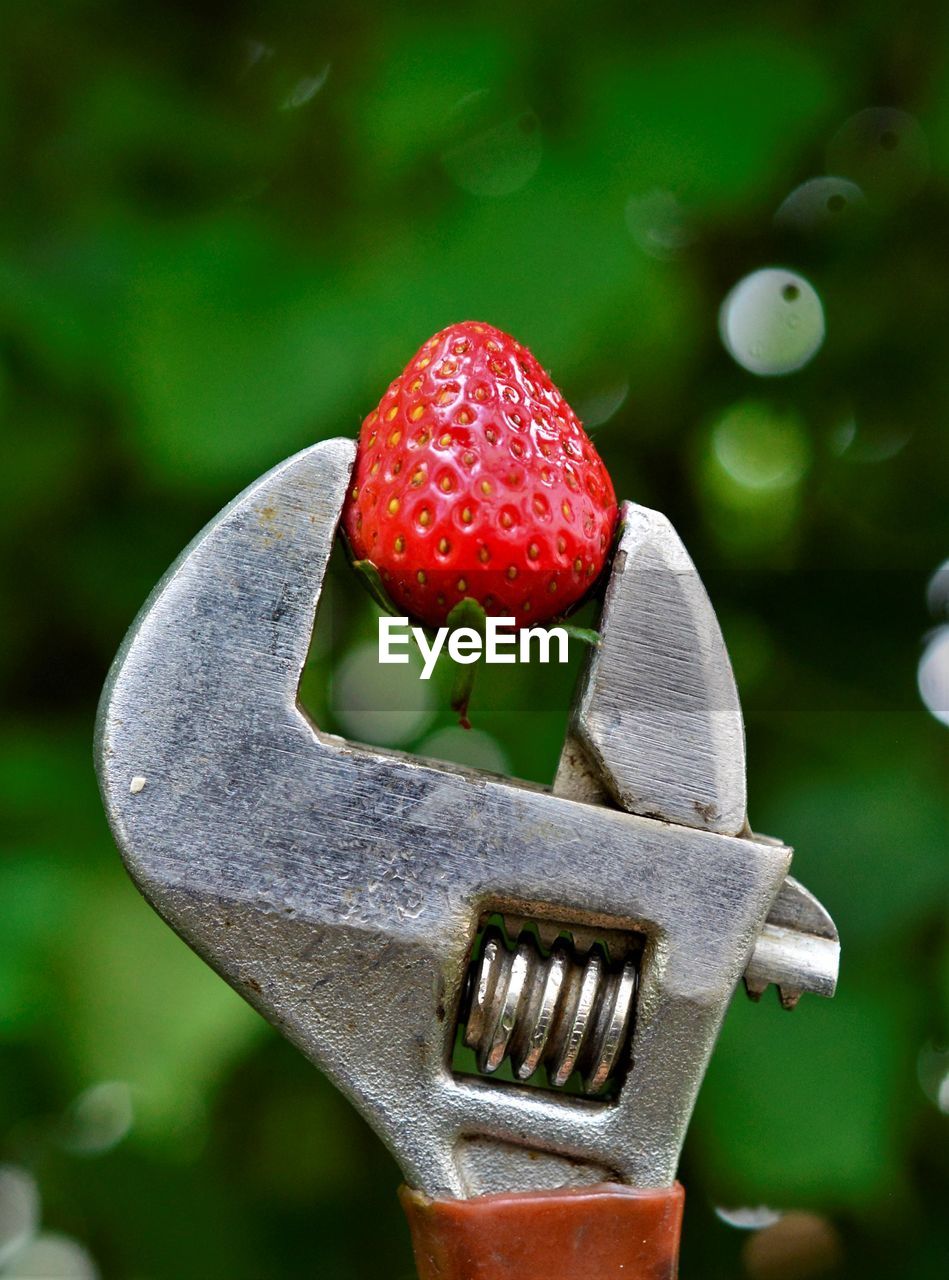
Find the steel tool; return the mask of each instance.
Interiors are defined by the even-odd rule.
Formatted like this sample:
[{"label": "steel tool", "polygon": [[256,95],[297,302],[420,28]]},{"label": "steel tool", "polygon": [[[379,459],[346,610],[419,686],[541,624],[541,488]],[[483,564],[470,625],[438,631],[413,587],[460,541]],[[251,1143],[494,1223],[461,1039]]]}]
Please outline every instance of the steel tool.
[{"label": "steel tool", "polygon": [[747,827],[743,723],[733,676],[713,609],[680,539],[664,516],[627,502],[601,616],[601,643],[589,657],[552,789],[345,741],[316,727],[298,703],[298,687],[356,446],[338,438],[301,452],[259,479],[209,524],[165,575],[132,627],[108,677],[99,712],[96,754],[104,805],[129,872],[152,905],[190,945],[344,1091],[394,1152],[410,1189],[403,1194],[423,1278],[674,1276],[682,1198],[675,1171],[694,1100],[731,996],[742,978],[755,996],[773,982],[789,1008],[803,992],[833,995],[838,967],[838,937],[827,911],[788,874],[791,850]]}]

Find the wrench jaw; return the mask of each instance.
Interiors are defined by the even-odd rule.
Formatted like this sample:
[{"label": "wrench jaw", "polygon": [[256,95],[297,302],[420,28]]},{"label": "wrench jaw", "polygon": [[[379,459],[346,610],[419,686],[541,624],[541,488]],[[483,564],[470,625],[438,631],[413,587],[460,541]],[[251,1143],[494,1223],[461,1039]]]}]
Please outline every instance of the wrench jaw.
[{"label": "wrench jaw", "polygon": [[[621,531],[601,616],[601,645],[590,654],[576,697],[553,791],[587,803],[616,803],[624,810],[680,825],[751,838],[746,816],[745,737],[737,687],[715,612],[690,557],[668,519],[663,514],[626,502],[621,509]],[[746,990],[754,1000],[773,982],[785,1009],[794,1009],[804,991],[830,998],[836,989],[839,964],[839,937],[829,913],[799,882],[787,876],[758,935],[745,975]],[[754,836],[762,844],[781,845],[768,837]]]},{"label": "wrench jaw", "polygon": [[[110,675],[100,708],[96,757],[104,803],[128,869],[149,901],[179,934],[352,1099],[390,1146],[411,1185],[435,1197],[580,1183],[609,1176],[646,1188],[671,1184],[694,1099],[724,1014],[786,875],[791,851],[744,834],[743,766],[704,763],[698,775],[714,782],[718,816],[699,813],[686,790],[690,822],[648,817],[506,780],[356,746],[317,731],[297,706],[297,692],[327,562],[355,455],[351,441],[333,440],[275,467],[220,514],[172,567],[133,626]],[[629,1066],[616,1098],[602,1103],[454,1074],[451,1057],[472,945],[481,919],[494,910],[634,933],[646,940]],[[632,651],[619,644],[641,592],[636,543],[669,537],[660,523],[632,508],[608,598],[603,649],[594,656],[576,724],[601,757],[596,784],[617,799],[631,798],[642,776],[642,758],[623,745],[648,686],[635,679],[646,638]],[[715,688],[703,716],[723,703],[733,728],[710,739],[718,756],[737,741],[728,689]],[[681,618],[698,627],[709,616],[693,586],[679,592]],[[721,680],[716,629],[700,658]],[[615,724],[598,713],[600,690],[610,687]],[[778,924],[811,927],[788,906]]]},{"label": "wrench jaw", "polygon": [[[354,442],[340,439],[319,444],[280,464],[249,487],[211,521],[168,570],[133,623],[113,663],[100,700],[96,729],[95,759],[105,809],[128,870],[147,896],[163,889],[171,865],[187,884],[209,839],[218,847],[225,829],[237,830],[252,817],[260,787],[247,785],[249,770],[273,762],[259,749],[283,738],[288,751],[298,750],[311,737],[296,705],[297,689],[309,643],[323,579],[355,453]],[[279,786],[279,769],[270,781]]]},{"label": "wrench jaw", "polygon": [[690,827],[736,836],[746,829],[746,799],[744,727],[736,685],[716,615],[694,565],[666,516],[626,501],[621,508],[621,532],[601,615],[601,644],[590,656],[575,705],[555,791],[593,798],[597,781],[623,810]]}]

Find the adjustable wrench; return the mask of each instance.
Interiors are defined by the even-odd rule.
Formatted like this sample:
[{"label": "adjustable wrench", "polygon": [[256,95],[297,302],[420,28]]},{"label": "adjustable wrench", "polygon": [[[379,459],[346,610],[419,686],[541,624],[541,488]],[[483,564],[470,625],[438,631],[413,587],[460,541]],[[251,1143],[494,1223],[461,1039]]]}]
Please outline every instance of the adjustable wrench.
[{"label": "adjustable wrench", "polygon": [[665,517],[627,502],[601,616],[601,642],[588,658],[554,786],[549,788],[348,742],[313,725],[296,696],[356,446],[337,438],[295,455],[259,479],[210,522],[167,572],[127,634],[104,688],[97,724],[96,761],[105,808],[128,871],[160,916],[351,1098],[392,1150],[411,1189],[402,1191],[422,1277],[673,1277],[682,1203],[675,1170],[698,1088],[732,994],[742,977],[754,996],[774,982],[788,1007],[804,992],[833,995],[840,947],[830,916],[788,873],[790,849],[751,833],[746,821],[743,723],[733,677],[713,608],[681,542]]}]

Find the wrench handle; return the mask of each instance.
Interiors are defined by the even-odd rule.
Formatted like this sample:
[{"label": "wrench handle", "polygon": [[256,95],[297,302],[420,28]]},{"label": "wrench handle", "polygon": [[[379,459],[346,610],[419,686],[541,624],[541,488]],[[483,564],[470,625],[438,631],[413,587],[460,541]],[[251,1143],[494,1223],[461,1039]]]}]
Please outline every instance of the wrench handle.
[{"label": "wrench handle", "polygon": [[667,1188],[642,1190],[614,1184],[543,1191],[486,1195],[464,1200],[434,1200],[403,1186],[399,1194],[409,1222],[420,1280],[584,1280],[676,1280],[684,1194],[681,1184]]}]

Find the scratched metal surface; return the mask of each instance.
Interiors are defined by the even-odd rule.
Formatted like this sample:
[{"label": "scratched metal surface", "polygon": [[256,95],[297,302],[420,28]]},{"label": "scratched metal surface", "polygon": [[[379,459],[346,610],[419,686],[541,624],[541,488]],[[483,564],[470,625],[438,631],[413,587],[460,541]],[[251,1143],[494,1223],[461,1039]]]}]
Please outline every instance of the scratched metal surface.
[{"label": "scratched metal surface", "polygon": [[[685,788],[687,814],[674,823],[571,799],[534,786],[350,744],[319,732],[297,705],[297,688],[355,447],[336,439],[292,457],[251,486],[201,533],[155,589],[116,659],[100,705],[96,753],[101,789],[116,841],[141,891],[178,933],[355,1101],[394,1152],[409,1183],[432,1195],[468,1195],[505,1186],[531,1187],[608,1176],[646,1187],[671,1183],[694,1100],[724,1014],[787,871],[791,852],[778,843],[701,828],[744,826],[743,765],[706,768],[706,783]],[[452,1075],[450,1049],[469,949],[482,911],[495,909],[643,933],[647,941],[629,1073],[616,1101],[606,1105]],[[623,799],[643,775],[638,753],[615,755],[611,726],[583,735],[584,752],[593,740],[610,790]],[[626,608],[622,570],[613,573],[610,610],[621,619]],[[624,715],[625,656],[612,674],[616,715]],[[694,805],[711,791],[723,801],[704,813]],[[635,508],[627,537],[649,523]],[[705,615],[692,600],[688,610],[701,629]],[[685,644],[678,612],[676,646]]]}]

